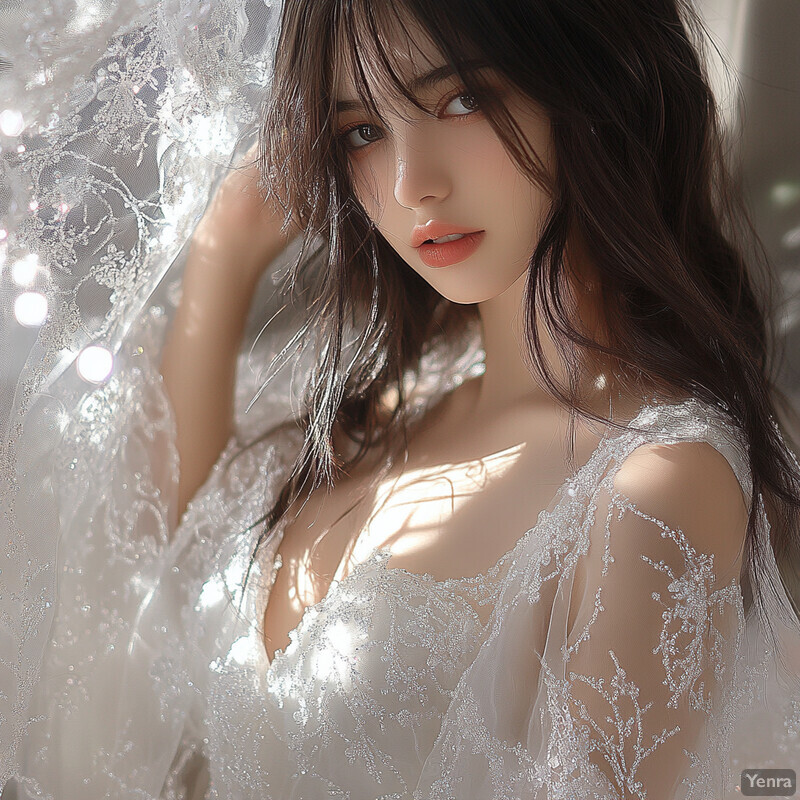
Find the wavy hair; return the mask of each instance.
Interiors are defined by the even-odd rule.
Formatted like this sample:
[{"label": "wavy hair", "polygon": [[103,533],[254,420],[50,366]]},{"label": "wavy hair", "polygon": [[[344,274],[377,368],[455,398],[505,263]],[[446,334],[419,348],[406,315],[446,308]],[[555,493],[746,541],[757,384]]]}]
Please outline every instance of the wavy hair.
[{"label": "wavy hair", "polygon": [[[617,427],[621,424],[593,413],[581,393],[586,364],[601,358],[613,364],[616,378],[647,393],[691,396],[720,407],[747,438],[753,485],[744,561],[766,577],[765,557],[776,556],[787,593],[794,599],[800,543],[800,466],[782,439],[777,403],[790,415],[792,407],[777,386],[776,280],[730,168],[724,128],[706,70],[708,31],[688,0],[284,0],[271,93],[265,105],[259,156],[265,185],[304,232],[300,253],[285,276],[292,289],[310,293],[307,319],[294,341],[314,337],[316,359],[305,389],[302,418],[284,424],[301,426],[305,441],[272,507],[247,530],[263,524],[253,556],[294,504],[368,455],[401,452],[409,440],[406,379],[419,373],[421,356],[441,338],[456,340],[477,314],[477,306],[451,303],[411,270],[375,228],[355,196],[347,152],[335,128],[334,80],[343,65],[350,66],[358,95],[372,116],[383,122],[380,107],[366,74],[390,95],[426,110],[399,76],[387,44],[388,34],[412,18],[422,26],[470,95],[477,98],[498,137],[524,174],[546,186],[552,201],[539,241],[530,258],[523,302],[527,360],[536,379],[570,412],[571,428],[579,415]],[[549,115],[557,165],[555,176],[543,175],[530,145],[504,105],[470,67],[475,61],[487,63]],[[566,246],[577,232],[598,272],[596,297],[604,321],[602,334],[581,327],[570,302]],[[549,371],[536,327],[540,315],[558,348],[569,377],[562,383]],[[771,555],[761,547],[755,530],[761,492],[771,525]],[[771,587],[745,580],[743,586],[746,608]],[[334,430],[354,444],[349,454],[336,452]]]}]

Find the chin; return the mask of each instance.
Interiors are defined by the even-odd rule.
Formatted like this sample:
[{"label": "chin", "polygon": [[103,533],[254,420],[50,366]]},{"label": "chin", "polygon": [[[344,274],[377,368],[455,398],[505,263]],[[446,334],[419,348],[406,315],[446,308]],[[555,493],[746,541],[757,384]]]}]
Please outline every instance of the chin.
[{"label": "chin", "polygon": [[423,275],[431,286],[440,294],[451,302],[464,305],[481,303],[500,296],[516,288],[521,292],[524,285],[525,276],[527,272],[527,265],[519,271],[498,280],[500,276],[480,276],[470,275],[464,272],[458,274],[457,269],[458,265],[454,265],[452,274],[447,276],[448,280],[431,280],[429,276]]}]

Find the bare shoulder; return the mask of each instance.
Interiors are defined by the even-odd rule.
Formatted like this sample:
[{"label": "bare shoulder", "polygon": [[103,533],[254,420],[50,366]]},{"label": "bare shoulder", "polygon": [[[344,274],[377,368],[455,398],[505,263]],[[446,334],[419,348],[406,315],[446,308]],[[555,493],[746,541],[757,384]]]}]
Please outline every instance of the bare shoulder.
[{"label": "bare shoulder", "polygon": [[676,444],[648,443],[635,449],[624,461],[615,475],[614,490],[622,494],[641,510],[674,528],[680,528],[694,548],[706,553],[713,553],[718,564],[733,564],[742,553],[748,520],[747,504],[739,481],[726,457],[708,442],[681,442]]}]

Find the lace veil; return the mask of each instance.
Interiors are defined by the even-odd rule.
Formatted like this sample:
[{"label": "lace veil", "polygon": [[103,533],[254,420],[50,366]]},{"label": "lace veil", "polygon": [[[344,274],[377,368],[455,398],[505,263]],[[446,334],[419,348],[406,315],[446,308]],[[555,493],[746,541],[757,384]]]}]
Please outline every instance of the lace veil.
[{"label": "lace veil", "polygon": [[[60,445],[66,430],[113,465],[125,430],[127,410],[138,402],[136,375],[146,380],[179,294],[186,242],[226,168],[246,150],[257,133],[260,103],[269,82],[280,0],[16,0],[0,7],[0,151],[2,227],[0,234],[0,542],[0,787],[15,773],[19,752],[37,713],[32,699],[59,603],[118,602],[69,592],[75,585],[63,574],[65,551],[81,544],[61,538],[77,510],[94,493],[112,488],[87,484],[80,458],[66,456]],[[149,448],[163,447],[162,471],[149,482],[111,487],[122,493],[115,507],[136,506],[141,536],[150,537],[154,554],[165,536],[157,521],[169,513],[174,527],[176,452],[167,441],[145,443]],[[255,410],[251,430],[240,429],[243,440],[290,413],[297,388],[284,369],[283,378]],[[266,365],[291,334],[282,322],[271,326],[258,361]],[[262,321],[268,320],[281,265],[277,262],[265,276],[259,301]],[[120,586],[119,606],[148,597],[147,569],[140,585]],[[152,407],[152,416],[168,420],[169,408]],[[134,379],[123,382],[117,377],[122,364]],[[473,369],[455,358],[454,369]]]},{"label": "lace veil", "polygon": [[160,348],[168,311],[176,306],[186,242],[226,168],[244,152],[257,134],[260,107],[269,78],[281,3],[270,0],[35,0],[6,3],[0,9],[0,166],[2,178],[0,247],[2,332],[0,338],[0,528],[4,545],[0,561],[0,787],[14,771],[18,749],[30,724],[30,702],[58,602],[63,602],[64,585],[58,581],[59,535],[68,513],[54,493],[51,476],[81,469],[80,464],[56,462],[59,443],[69,423],[84,420],[88,437],[106,437],[100,447],[112,459],[122,420],[97,419],[96,387],[120,388],[113,378],[130,332],[146,330]]}]

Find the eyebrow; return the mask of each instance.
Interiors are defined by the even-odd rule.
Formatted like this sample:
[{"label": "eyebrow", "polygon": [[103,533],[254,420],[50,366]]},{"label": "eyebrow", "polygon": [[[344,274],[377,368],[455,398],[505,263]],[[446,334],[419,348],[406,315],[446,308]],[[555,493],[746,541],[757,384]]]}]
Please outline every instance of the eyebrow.
[{"label": "eyebrow", "polygon": [[[457,72],[450,64],[445,64],[411,80],[407,85],[413,95],[422,90],[432,88]],[[359,110],[363,108],[361,101],[350,100],[345,100],[336,102],[336,112],[341,113],[347,111]],[[474,71],[489,66],[487,62],[479,60],[472,60],[465,63],[462,71]]]}]

